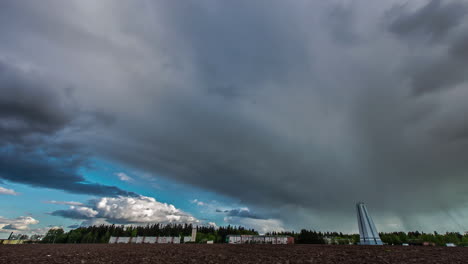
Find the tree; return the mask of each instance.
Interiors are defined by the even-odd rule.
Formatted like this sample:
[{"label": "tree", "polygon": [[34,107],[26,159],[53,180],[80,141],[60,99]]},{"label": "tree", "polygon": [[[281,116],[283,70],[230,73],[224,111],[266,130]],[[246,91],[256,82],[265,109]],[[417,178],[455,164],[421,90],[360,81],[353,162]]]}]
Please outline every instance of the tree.
[{"label": "tree", "polygon": [[62,239],[65,232],[64,231],[62,228],[51,228],[46,234],[42,241],[42,242],[47,243],[60,243],[60,242]]},{"label": "tree", "polygon": [[67,243],[80,243],[82,238],[82,236],[80,230],[74,230],[70,231],[68,236]]}]

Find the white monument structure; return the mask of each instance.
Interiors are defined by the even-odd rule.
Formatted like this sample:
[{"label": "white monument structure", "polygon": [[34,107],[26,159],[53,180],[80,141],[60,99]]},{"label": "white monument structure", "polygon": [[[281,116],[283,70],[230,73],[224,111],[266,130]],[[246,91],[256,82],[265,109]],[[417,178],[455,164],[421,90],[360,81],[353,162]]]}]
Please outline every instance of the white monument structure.
[{"label": "white monument structure", "polygon": [[356,204],[358,222],[360,237],[360,245],[383,245],[383,244],[379,236],[378,232],[370,215],[369,214],[365,204],[361,202]]},{"label": "white monument structure", "polygon": [[192,227],[191,242],[196,242],[197,229],[195,226],[193,229]]}]

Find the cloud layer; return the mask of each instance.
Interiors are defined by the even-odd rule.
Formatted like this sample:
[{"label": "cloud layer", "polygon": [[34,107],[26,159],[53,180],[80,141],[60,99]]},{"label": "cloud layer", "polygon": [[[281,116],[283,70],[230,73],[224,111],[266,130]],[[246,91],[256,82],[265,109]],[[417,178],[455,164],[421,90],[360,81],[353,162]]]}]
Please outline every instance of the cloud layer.
[{"label": "cloud layer", "polygon": [[8,189],[0,186],[0,194],[9,195],[16,195],[19,194],[12,189]]},{"label": "cloud layer", "polygon": [[64,205],[79,206],[83,206],[84,204],[80,202],[70,201],[59,201],[51,200],[49,201],[45,201],[45,203],[54,204]]},{"label": "cloud layer", "polygon": [[22,231],[29,231],[30,229],[29,225],[34,225],[39,223],[39,221],[31,217],[27,216],[28,217],[22,216],[17,218],[11,219],[5,218],[0,216],[0,232]]},{"label": "cloud layer", "polygon": [[[279,218],[289,226],[339,227],[341,222],[351,223],[344,228],[355,228],[354,203],[363,200],[371,205],[376,218],[384,219],[389,214],[408,228],[455,228],[453,223],[443,227],[430,216],[443,212],[466,210],[468,124],[466,120],[467,106],[468,8],[464,1],[385,1],[322,2],[246,1],[224,2],[206,0],[194,2],[163,1],[155,3],[140,1],[117,5],[110,1],[78,1],[67,4],[52,0],[48,5],[7,1],[0,3],[0,59],[0,90],[9,96],[0,98],[0,143],[3,148],[0,156],[0,178],[31,185],[106,196],[126,195],[123,189],[86,182],[75,170],[87,163],[88,153],[235,198],[261,211],[266,218]],[[119,211],[105,211],[113,205],[133,208],[129,200],[104,198],[104,206],[90,208],[111,219],[138,220]],[[52,162],[49,158],[58,156],[63,162]],[[129,198],[151,205],[156,202]],[[67,159],[72,152],[77,158]],[[163,205],[161,210],[173,211]]]},{"label": "cloud layer", "polygon": [[30,69],[30,67],[16,65],[3,60],[0,55],[0,86],[1,92],[4,96],[0,96],[0,179],[36,186],[59,189],[74,193],[100,195],[136,195],[113,186],[108,186],[96,183],[87,182],[85,178],[78,173],[79,168],[88,167],[89,154],[73,138],[73,134],[89,126],[90,122],[95,122],[100,118],[98,114],[80,111],[71,96],[70,91],[57,84],[53,77],[41,75],[39,70]]},{"label": "cloud layer", "polygon": [[75,219],[87,220],[86,225],[93,224],[106,222],[108,223],[129,224],[162,223],[198,223],[199,221],[191,215],[176,208],[170,204],[158,202],[154,198],[145,196],[133,197],[104,197],[90,201],[88,205],[84,206],[71,206],[66,210],[58,210],[51,213],[52,215]]}]

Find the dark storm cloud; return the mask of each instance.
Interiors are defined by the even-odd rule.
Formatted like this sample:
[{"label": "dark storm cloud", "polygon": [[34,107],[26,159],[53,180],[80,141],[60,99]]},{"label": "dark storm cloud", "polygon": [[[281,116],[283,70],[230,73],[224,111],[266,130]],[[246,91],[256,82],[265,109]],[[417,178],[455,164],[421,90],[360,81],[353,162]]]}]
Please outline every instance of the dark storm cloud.
[{"label": "dark storm cloud", "polygon": [[[180,89],[176,86],[163,93],[165,100],[158,100],[158,107],[147,106],[150,112],[121,117],[127,125],[119,126],[118,134],[133,135],[124,139],[120,136],[105,139],[96,147],[112,158],[155,173],[235,197],[246,203],[266,208],[292,225],[315,223],[322,226],[339,222],[321,218],[321,214],[354,220],[352,203],[360,200],[372,202],[376,216],[389,211],[400,217],[407,216],[406,228],[418,225],[413,216],[449,207],[451,199],[460,200],[466,168],[462,143],[447,145],[447,136],[464,123],[460,118],[445,119],[452,109],[440,109],[441,105],[457,105],[461,113],[468,111],[461,101],[454,101],[451,95],[443,94],[434,98],[410,97],[434,90],[448,91],[464,82],[464,63],[445,52],[434,52],[434,46],[425,39],[401,34],[387,36],[375,28],[345,50],[346,40],[355,34],[352,27],[348,27],[349,35],[338,38],[337,22],[329,13],[316,22],[317,13],[303,5],[285,7],[273,0],[268,6],[240,2],[227,6],[207,1],[211,4],[184,8],[182,4],[170,4],[170,15],[164,25],[174,31],[193,57],[195,77],[187,79],[190,89]],[[437,24],[432,35],[449,46],[460,32],[444,33]],[[424,33],[431,26],[417,20],[413,30]],[[437,186],[442,198],[433,201],[432,186]],[[377,21],[368,22],[381,25],[387,17],[384,10]],[[463,26],[464,16],[449,25],[454,28]],[[329,22],[332,33],[321,31],[329,18],[334,20]],[[453,10],[441,4],[437,14]],[[409,11],[400,9],[402,19],[406,22]],[[352,18],[366,17],[358,8]],[[408,55],[414,47],[419,52],[417,58]],[[281,215],[302,215],[291,220]],[[425,4],[414,12],[419,13],[428,8]],[[134,130],[144,123],[144,129]],[[154,125],[148,125],[147,120],[152,120]],[[302,14],[298,7],[308,11]],[[462,96],[467,94],[455,89]]]},{"label": "dark storm cloud", "polygon": [[0,143],[13,142],[19,142],[30,136],[54,133],[63,128],[72,121],[74,117],[73,112],[73,102],[69,100],[65,101],[61,100],[60,95],[48,87],[49,84],[34,73],[27,73],[9,65],[4,61],[0,60],[0,84],[2,96],[0,98]]},{"label": "dark storm cloud", "polygon": [[52,160],[58,158],[53,156],[44,156],[40,154],[29,154],[22,153],[13,149],[13,150],[0,151],[0,178],[13,182],[25,184],[38,187],[58,189],[73,193],[84,194],[113,196],[122,195],[136,195],[135,193],[125,191],[119,188],[95,183],[87,182],[85,178],[77,173],[78,164],[85,166],[86,164],[76,163],[73,157],[67,158],[60,158],[58,162]]},{"label": "dark storm cloud", "polygon": [[445,90],[453,88],[457,85],[462,83],[467,80],[467,71],[464,66],[466,62],[459,57],[454,57],[443,55],[443,56],[435,58],[428,62],[422,61],[418,62],[418,65],[412,65],[412,67],[408,69],[409,76],[413,90],[413,94],[417,96],[439,91],[445,89]]},{"label": "dark storm cloud", "polygon": [[75,126],[74,121],[78,118],[79,112],[73,100],[68,97],[65,91],[55,90],[52,84],[43,79],[34,71],[25,71],[10,65],[0,59],[0,91],[2,95],[0,99],[0,179],[39,187],[59,189],[74,193],[100,195],[134,195],[134,193],[124,191],[116,187],[87,182],[84,177],[76,173],[81,166],[87,166],[87,154],[76,143],[58,140],[58,134],[63,130]]},{"label": "dark storm cloud", "polygon": [[461,22],[467,13],[467,3],[462,1],[452,1],[430,0],[424,7],[420,8],[413,12],[407,10],[407,5],[403,5],[394,9],[393,11],[396,17],[390,26],[390,30],[396,34],[406,38],[416,38],[421,37],[437,41],[441,40],[449,34],[452,29],[460,25]]},{"label": "dark storm cloud", "polygon": [[449,51],[451,56],[455,58],[457,58],[465,62],[468,60],[468,33],[464,32],[464,34],[460,34],[457,39],[453,42],[452,46],[450,46]]},{"label": "dark storm cloud", "polygon": [[[298,78],[311,66],[301,57],[306,48],[306,37],[300,31],[304,25],[300,25],[295,19],[291,17],[287,9],[281,10],[285,5],[279,1],[238,1],[220,4],[207,0],[205,4],[191,3],[170,3],[167,8],[170,15],[166,16],[170,26],[189,43],[195,64],[201,66],[196,68],[197,78],[201,81],[202,87],[208,94],[214,94],[229,98],[236,97],[241,95],[252,97],[252,93],[261,88],[267,75],[272,80],[276,80],[283,75],[285,67],[287,68],[291,78]],[[213,5],[215,12],[206,5]],[[263,12],[256,12],[261,8]],[[180,15],[186,19],[179,19]]]},{"label": "dark storm cloud", "polygon": [[[260,215],[279,218],[289,226],[300,227],[356,229],[353,202],[365,201],[386,229],[396,223],[403,229],[424,227],[445,228],[451,225],[430,217],[446,210],[465,210],[468,165],[465,134],[467,106],[464,98],[468,97],[466,73],[466,4],[461,1],[425,1],[420,5],[398,1],[359,1],[337,8],[339,3],[324,1],[246,1],[224,2],[206,0],[194,2],[132,2],[119,7],[110,2],[76,2],[70,7],[61,5],[61,12],[49,12],[46,8],[28,4],[32,16],[0,25],[9,38],[22,46],[3,45],[1,52],[39,66],[74,85],[74,99],[88,109],[100,109],[115,119],[106,126],[89,126],[72,135],[73,139],[97,155],[151,172],[156,175],[197,186],[239,199]],[[56,30],[36,33],[32,28],[45,28],[52,23]],[[23,9],[10,6],[9,14],[23,14]],[[77,34],[59,34],[69,29]]]},{"label": "dark storm cloud", "polygon": [[353,5],[345,5],[343,4],[332,7],[328,12],[328,16],[324,17],[323,20],[324,26],[330,29],[330,33],[335,40],[346,45],[353,44],[360,39],[355,29],[355,21],[356,21],[354,12]]},{"label": "dark storm cloud", "polygon": [[[468,37],[466,23],[466,15],[468,12],[468,4],[460,1],[440,1],[434,0],[429,2],[421,8],[414,11],[407,11],[404,6],[394,10],[397,15],[389,26],[389,30],[398,35],[404,40],[410,42],[415,49],[420,49],[427,52],[422,56],[419,54],[413,57],[414,61],[409,63],[406,68],[413,87],[413,91],[415,95],[420,95],[450,88],[462,83],[467,80],[467,72],[466,68],[467,58],[466,46]],[[424,40],[429,39],[437,40],[441,50],[426,44]]]}]

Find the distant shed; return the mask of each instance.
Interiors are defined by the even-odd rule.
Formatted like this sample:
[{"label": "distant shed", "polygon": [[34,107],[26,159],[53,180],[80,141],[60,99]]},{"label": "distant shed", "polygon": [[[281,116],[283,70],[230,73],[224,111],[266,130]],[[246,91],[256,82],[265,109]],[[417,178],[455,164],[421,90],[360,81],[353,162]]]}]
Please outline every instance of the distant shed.
[{"label": "distant shed", "polygon": [[0,244],[23,244],[24,240],[16,240],[2,239],[1,241],[0,239]]}]

